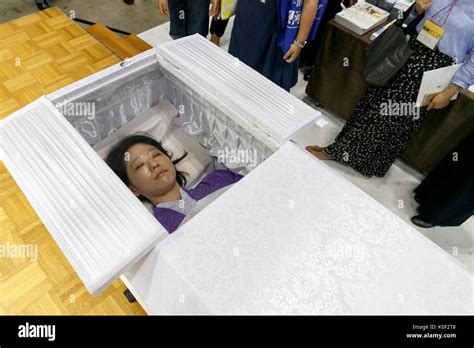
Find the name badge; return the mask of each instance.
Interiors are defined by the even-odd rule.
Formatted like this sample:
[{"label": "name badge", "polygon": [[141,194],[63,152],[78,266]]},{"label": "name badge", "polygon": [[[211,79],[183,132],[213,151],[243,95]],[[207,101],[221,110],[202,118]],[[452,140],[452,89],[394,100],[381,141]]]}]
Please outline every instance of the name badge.
[{"label": "name badge", "polygon": [[417,40],[425,45],[431,49],[434,49],[445,32],[445,29],[431,21],[432,20],[427,20],[424,24],[417,38]]}]

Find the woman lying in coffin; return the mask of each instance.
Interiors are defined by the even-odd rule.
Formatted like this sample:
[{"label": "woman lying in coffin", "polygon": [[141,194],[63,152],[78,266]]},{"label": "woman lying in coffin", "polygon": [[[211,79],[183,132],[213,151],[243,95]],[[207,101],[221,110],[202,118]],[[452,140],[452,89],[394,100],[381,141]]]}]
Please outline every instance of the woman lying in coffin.
[{"label": "woman lying in coffin", "polygon": [[161,143],[146,135],[132,135],[123,139],[111,150],[106,159],[107,163],[118,176],[131,190],[134,194],[142,200],[151,202],[154,207],[153,212],[158,221],[172,234],[179,226],[188,220],[218,196],[231,185],[240,180],[242,176],[229,170],[215,170],[203,178],[200,183],[191,189],[186,189],[186,179],[184,173],[176,170],[175,165],[184,159],[187,153],[172,161],[172,155],[162,147]]}]

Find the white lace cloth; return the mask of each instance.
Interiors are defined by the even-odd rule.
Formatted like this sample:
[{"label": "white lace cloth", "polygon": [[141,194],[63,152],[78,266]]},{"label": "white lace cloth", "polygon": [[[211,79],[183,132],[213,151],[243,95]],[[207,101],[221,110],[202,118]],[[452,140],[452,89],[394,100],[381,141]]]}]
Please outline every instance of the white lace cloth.
[{"label": "white lace cloth", "polygon": [[293,143],[287,143],[267,160],[164,241],[125,275],[125,280],[147,311],[152,314],[248,314],[473,314],[473,276],[463,265],[362,191]]}]

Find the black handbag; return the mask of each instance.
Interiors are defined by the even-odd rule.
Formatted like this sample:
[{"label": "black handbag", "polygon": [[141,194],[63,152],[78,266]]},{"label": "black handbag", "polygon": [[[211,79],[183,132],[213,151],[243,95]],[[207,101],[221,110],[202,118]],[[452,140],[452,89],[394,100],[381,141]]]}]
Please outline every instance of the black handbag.
[{"label": "black handbag", "polygon": [[[407,39],[407,35],[409,36],[416,33],[416,27],[423,18],[424,14],[418,16],[403,29],[401,27],[407,17],[399,20],[388,28],[366,48],[366,55],[365,78],[367,83],[376,86],[386,86],[398,72],[407,62],[413,53],[410,47]],[[407,14],[413,9],[411,8],[407,12]]]}]

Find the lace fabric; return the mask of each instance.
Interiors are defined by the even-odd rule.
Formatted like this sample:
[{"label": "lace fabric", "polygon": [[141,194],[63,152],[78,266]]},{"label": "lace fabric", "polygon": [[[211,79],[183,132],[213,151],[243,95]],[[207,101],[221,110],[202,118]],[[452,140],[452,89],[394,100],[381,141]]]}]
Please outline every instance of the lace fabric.
[{"label": "lace fabric", "polygon": [[[383,206],[295,144],[288,143],[168,238],[126,275],[152,314],[435,314],[473,314],[473,276],[464,266]],[[154,280],[145,284],[139,281],[140,277]]]}]

